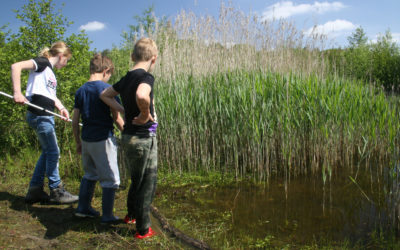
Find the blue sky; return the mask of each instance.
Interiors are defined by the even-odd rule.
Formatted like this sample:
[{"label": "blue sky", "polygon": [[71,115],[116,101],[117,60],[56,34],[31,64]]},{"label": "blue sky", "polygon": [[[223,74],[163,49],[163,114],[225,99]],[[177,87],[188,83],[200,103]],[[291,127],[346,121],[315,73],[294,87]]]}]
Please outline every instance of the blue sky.
[{"label": "blue sky", "polygon": [[[301,30],[307,33],[315,24],[319,31],[327,34],[330,39],[334,39],[334,47],[343,47],[347,45],[347,38],[357,27],[361,26],[371,41],[375,40],[377,36],[388,30],[392,33],[394,40],[400,43],[400,17],[399,19],[400,0],[380,0],[312,1],[306,1],[294,0],[290,1],[260,0],[247,1],[243,0],[231,0],[232,5],[237,9],[246,13],[253,12],[262,19],[283,17],[295,22],[296,26]],[[192,11],[198,15],[212,15],[217,17],[219,8],[221,2],[217,0],[152,0],[148,1],[126,0],[52,0],[56,5],[56,9],[62,8],[63,15],[70,21],[75,23],[69,27],[68,33],[77,33],[84,27],[89,38],[93,42],[90,48],[100,50],[112,48],[113,44],[118,46],[121,42],[121,35],[124,30],[128,30],[128,24],[135,24],[133,17],[140,14],[153,4],[156,17],[174,18],[181,10]],[[21,8],[29,0],[1,0],[0,17],[0,26],[7,24],[13,32],[18,32],[19,23],[12,10]],[[60,5],[64,3],[64,8]]]}]

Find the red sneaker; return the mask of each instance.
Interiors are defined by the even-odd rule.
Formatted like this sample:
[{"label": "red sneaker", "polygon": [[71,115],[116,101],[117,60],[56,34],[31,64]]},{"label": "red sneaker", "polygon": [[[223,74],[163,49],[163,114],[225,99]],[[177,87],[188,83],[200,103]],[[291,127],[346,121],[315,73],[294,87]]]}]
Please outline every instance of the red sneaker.
[{"label": "red sneaker", "polygon": [[136,231],[135,238],[140,239],[149,238],[156,235],[156,234],[151,228],[150,226],[148,232],[148,233],[144,235],[140,235],[138,231],[137,233]]},{"label": "red sneaker", "polygon": [[124,219],[124,222],[127,224],[135,224],[136,222],[136,220],[135,219],[131,219],[127,214]]}]

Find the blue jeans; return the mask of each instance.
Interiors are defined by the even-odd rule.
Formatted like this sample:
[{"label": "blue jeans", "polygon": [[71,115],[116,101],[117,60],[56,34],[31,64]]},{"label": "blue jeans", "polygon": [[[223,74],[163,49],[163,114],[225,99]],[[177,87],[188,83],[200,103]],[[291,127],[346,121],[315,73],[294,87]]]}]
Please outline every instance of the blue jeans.
[{"label": "blue jeans", "polygon": [[56,138],[54,116],[38,116],[28,111],[27,114],[27,121],[30,127],[32,127],[36,132],[42,151],[41,155],[36,164],[34,172],[32,178],[30,182],[30,186],[44,186],[44,178],[47,174],[49,188],[52,189],[57,188],[61,181],[59,174],[58,162],[60,153]]}]

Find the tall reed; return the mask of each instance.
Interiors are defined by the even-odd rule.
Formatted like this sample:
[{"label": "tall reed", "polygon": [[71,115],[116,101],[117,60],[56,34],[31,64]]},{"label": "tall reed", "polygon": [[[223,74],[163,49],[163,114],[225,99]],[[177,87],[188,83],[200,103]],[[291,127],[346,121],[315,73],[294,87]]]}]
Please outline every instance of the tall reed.
[{"label": "tall reed", "polygon": [[313,173],[327,167],[336,171],[342,166],[352,167],[358,165],[386,161],[392,156],[400,124],[397,118],[397,110],[390,107],[383,93],[361,83],[327,79],[321,80],[314,76],[300,77],[293,74],[265,73],[258,71],[234,71],[226,73],[219,73],[203,77],[194,77],[190,75],[183,75],[169,83],[159,82],[157,92],[157,108],[160,120],[160,158],[172,171],[206,171],[213,170],[225,172],[234,172],[237,177],[253,176],[261,181],[278,174],[296,175],[300,174]]},{"label": "tall reed", "polygon": [[[284,19],[263,20],[255,13],[245,13],[234,8],[232,4],[221,2],[218,18],[210,15],[197,15],[193,12],[184,10],[166,22],[155,25],[155,30],[148,35],[157,41],[160,51],[159,64],[156,68],[156,75],[163,78],[173,78],[182,74],[189,74],[195,76],[206,75],[214,73],[238,70],[256,70],[266,72],[293,72],[305,75],[316,74],[323,77],[326,73],[324,48],[329,45],[329,41],[324,35],[314,32],[308,35],[298,28],[294,22]],[[146,35],[142,33],[136,37]]]},{"label": "tall reed", "polygon": [[329,42],[324,35],[313,33],[307,36],[288,20],[260,20],[254,13],[246,14],[222,2],[218,18],[209,15],[199,16],[189,11],[182,11],[173,19],[158,27],[149,35],[157,41],[160,53],[155,73],[157,80],[156,108],[160,119],[160,160],[172,171],[204,171],[215,170],[225,172],[234,172],[237,177],[252,176],[262,181],[281,173],[288,177],[295,175],[315,172],[324,168],[334,172],[341,166],[353,166],[374,161],[382,162],[390,157],[396,144],[399,126],[396,107],[389,106],[383,93],[373,87],[360,82],[349,82],[328,71],[341,65],[327,67],[324,50]]}]

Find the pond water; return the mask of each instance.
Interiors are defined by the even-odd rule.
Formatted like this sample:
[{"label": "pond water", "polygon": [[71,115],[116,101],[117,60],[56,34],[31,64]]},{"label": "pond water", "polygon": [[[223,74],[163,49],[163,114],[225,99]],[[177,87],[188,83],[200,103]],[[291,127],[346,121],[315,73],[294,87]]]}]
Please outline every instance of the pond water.
[{"label": "pond water", "polygon": [[[382,235],[393,233],[397,223],[396,214],[398,191],[392,179],[378,170],[374,171],[367,171],[360,169],[347,172],[339,170],[330,177],[324,179],[321,175],[310,177],[297,177],[290,180],[286,178],[270,180],[268,184],[260,185],[239,184],[232,186],[217,187],[209,186],[198,188],[185,187],[181,189],[176,188],[168,198],[168,202],[163,205],[165,210],[169,206],[170,216],[177,216],[176,213],[186,213],[189,223],[205,223],[209,232],[204,238],[212,237],[231,242],[244,242],[243,238],[251,238],[251,242],[258,240],[272,241],[280,245],[287,243],[294,245],[308,245],[314,242],[326,241],[331,242],[342,242],[367,244],[371,237],[378,232]],[[215,227],[222,228],[219,233]],[[211,235],[216,234],[224,234],[219,236]],[[165,192],[169,187],[164,187]]]}]

